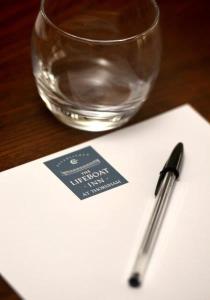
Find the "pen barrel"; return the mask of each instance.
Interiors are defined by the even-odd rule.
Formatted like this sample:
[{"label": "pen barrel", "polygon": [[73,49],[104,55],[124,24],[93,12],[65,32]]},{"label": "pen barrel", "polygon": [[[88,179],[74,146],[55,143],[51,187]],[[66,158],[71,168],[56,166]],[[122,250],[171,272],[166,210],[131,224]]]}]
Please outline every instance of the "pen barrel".
[{"label": "pen barrel", "polygon": [[157,200],[154,208],[144,235],[141,246],[137,255],[137,257],[132,270],[132,275],[138,274],[140,282],[142,282],[148,264],[153,250],[162,225],[165,214],[169,203],[170,197],[174,184],[176,180],[176,176],[171,172],[167,172],[163,181],[161,187],[157,196]]}]

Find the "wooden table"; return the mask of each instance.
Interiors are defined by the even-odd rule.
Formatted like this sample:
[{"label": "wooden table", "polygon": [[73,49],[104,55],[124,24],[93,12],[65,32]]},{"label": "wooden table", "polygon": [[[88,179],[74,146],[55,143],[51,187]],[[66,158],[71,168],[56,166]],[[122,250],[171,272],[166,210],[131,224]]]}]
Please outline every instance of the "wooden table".
[{"label": "wooden table", "polygon": [[[0,76],[0,93],[1,97],[0,114],[0,171],[16,166],[88,140],[104,134],[105,133],[90,133],[70,128],[58,122],[45,107],[38,95],[32,74],[30,51],[30,37],[33,24],[39,8],[39,0],[8,0],[1,3],[1,19]],[[163,49],[161,69],[158,80],[148,100],[140,111],[129,124],[133,124],[188,102],[210,122],[210,4],[209,0],[179,0],[173,1],[159,0],[161,15],[161,22]],[[20,299],[2,277],[0,283],[0,299],[9,300]]]}]

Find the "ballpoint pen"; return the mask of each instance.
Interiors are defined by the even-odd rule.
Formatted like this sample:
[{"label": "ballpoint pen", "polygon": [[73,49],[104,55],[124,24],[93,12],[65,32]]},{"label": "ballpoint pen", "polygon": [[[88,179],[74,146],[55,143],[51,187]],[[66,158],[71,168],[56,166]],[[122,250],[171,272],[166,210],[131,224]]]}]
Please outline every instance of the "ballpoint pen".
[{"label": "ballpoint pen", "polygon": [[137,287],[141,286],[146,270],[160,230],[169,201],[172,190],[175,182],[179,175],[183,159],[184,148],[182,143],[178,143],[173,150],[163,169],[160,174],[155,191],[156,201],[154,208],[147,227],[140,247],[135,261],[133,267],[129,281],[129,285],[133,287]]}]

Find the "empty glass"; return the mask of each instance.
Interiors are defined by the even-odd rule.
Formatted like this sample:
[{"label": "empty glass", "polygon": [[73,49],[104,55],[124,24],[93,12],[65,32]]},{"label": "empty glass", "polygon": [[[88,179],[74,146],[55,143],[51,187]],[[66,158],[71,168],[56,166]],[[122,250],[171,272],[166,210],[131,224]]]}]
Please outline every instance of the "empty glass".
[{"label": "empty glass", "polygon": [[160,57],[159,18],[159,10],[157,4],[152,0],[76,0],[42,0],[41,7],[35,23],[32,39],[32,50],[33,70],[39,94],[49,109],[59,120],[68,125],[80,129],[92,131],[99,131],[111,129],[120,126],[129,120],[139,109],[146,99],[153,83],[158,74]]}]

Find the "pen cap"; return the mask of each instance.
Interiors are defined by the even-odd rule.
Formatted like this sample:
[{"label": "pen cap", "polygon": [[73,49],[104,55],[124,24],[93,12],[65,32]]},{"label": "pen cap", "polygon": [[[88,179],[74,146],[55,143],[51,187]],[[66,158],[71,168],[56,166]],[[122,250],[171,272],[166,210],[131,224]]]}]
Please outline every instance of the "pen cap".
[{"label": "pen cap", "polygon": [[178,178],[180,171],[182,162],[183,154],[183,148],[184,148],[182,143],[178,143],[173,150],[171,154],[162,171],[160,172],[165,172],[165,173],[169,171],[173,172],[175,174],[176,178]]},{"label": "pen cap", "polygon": [[178,143],[173,150],[164,167],[160,173],[159,179],[155,190],[155,195],[157,195],[159,191],[161,184],[167,172],[171,172],[178,178],[179,176],[182,163],[183,157],[184,148],[183,143]]}]

